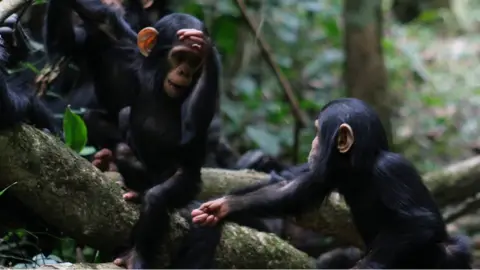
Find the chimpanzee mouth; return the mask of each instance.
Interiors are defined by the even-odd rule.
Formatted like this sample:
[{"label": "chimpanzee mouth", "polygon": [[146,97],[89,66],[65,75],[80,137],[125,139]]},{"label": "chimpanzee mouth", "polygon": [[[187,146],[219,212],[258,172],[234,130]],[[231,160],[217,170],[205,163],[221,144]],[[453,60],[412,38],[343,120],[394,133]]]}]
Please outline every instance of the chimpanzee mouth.
[{"label": "chimpanzee mouth", "polygon": [[183,90],[187,88],[188,87],[177,84],[173,83],[170,79],[167,79],[168,84],[174,88],[175,90],[179,91]]}]

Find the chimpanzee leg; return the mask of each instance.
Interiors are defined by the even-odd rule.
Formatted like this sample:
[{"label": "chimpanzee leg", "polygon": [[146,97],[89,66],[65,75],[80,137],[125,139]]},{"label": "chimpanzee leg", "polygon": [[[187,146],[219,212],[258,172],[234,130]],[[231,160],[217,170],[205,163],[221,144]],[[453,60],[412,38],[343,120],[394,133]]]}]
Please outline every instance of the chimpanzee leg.
[{"label": "chimpanzee leg", "polygon": [[200,169],[191,171],[182,171],[180,170],[166,181],[151,188],[147,191],[144,197],[143,208],[134,234],[135,240],[135,250],[138,256],[134,261],[134,267],[139,267],[143,269],[155,267],[156,259],[160,245],[164,243],[165,235],[168,234],[170,225],[170,211],[186,205],[199,193],[201,186]]},{"label": "chimpanzee leg", "polygon": [[222,235],[222,225],[208,226],[200,226],[191,222],[191,217],[190,212],[200,206],[200,203],[195,202],[179,212],[185,219],[189,221],[190,229],[186,237],[182,240],[182,244],[180,248],[176,253],[176,257],[172,258],[171,262],[168,268],[177,269],[215,269],[214,260],[215,254]]},{"label": "chimpanzee leg", "polygon": [[94,110],[90,109],[85,113],[83,118],[87,127],[88,131],[88,140],[89,144],[101,149],[106,148],[114,150],[117,145],[123,141],[120,131],[116,124],[117,119],[115,117],[111,117],[105,112],[98,110]]}]

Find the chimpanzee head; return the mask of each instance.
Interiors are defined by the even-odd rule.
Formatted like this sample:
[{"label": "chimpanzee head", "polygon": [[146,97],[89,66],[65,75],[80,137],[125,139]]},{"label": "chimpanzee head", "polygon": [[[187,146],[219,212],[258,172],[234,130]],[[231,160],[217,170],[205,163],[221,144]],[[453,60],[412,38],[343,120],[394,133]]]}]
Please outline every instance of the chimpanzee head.
[{"label": "chimpanzee head", "polygon": [[322,109],[315,123],[317,131],[314,139],[312,142],[312,148],[309,155],[309,163],[312,169],[316,170],[320,169],[324,171],[334,169],[361,169],[367,166],[371,166],[379,152],[388,150],[388,143],[385,131],[378,116],[374,110],[363,101],[353,98],[344,98],[334,100],[326,104]]},{"label": "chimpanzee head", "polygon": [[207,34],[203,22],[191,15],[179,13],[173,13],[164,17],[155,23],[154,27],[147,27],[141,30],[138,34],[137,43],[140,53],[146,57],[145,61],[154,66],[162,70],[163,89],[167,95],[173,98],[180,98],[188,96],[200,77],[201,72],[205,56],[205,49],[207,41],[203,40],[201,45],[190,39],[180,40],[176,33],[183,29],[195,29]]}]

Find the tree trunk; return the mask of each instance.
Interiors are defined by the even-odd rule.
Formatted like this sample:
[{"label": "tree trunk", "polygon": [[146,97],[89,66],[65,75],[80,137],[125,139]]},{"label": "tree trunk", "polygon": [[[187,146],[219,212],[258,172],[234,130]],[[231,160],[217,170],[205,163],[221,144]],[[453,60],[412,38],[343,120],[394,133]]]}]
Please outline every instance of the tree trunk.
[{"label": "tree trunk", "polygon": [[382,41],[383,31],[382,23],[383,23],[381,6],[382,0],[344,0],[344,17],[345,27],[344,46],[346,57],[344,73],[344,78],[348,96],[358,98],[368,103],[377,111],[386,130],[389,141],[392,142],[392,125],[391,127],[392,102],[387,90],[387,75],[383,57]]}]

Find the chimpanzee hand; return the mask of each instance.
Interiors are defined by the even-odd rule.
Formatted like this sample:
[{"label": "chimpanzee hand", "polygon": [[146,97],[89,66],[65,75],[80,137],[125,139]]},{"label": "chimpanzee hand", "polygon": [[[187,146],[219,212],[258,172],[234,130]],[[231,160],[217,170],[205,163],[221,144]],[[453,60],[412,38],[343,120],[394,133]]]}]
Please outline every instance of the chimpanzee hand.
[{"label": "chimpanzee hand", "polygon": [[207,49],[206,46],[208,46],[209,42],[202,31],[195,29],[182,29],[177,32],[177,36],[179,40],[184,41],[190,44],[192,48],[199,51],[203,51]]},{"label": "chimpanzee hand", "polygon": [[[106,148],[104,148],[96,153],[94,156],[94,160],[92,161],[92,165],[96,167],[103,172],[108,171],[117,171],[117,167],[114,162],[114,159],[112,151]],[[127,192],[123,194],[123,198],[125,201],[134,202],[138,202],[140,197],[138,192],[128,190],[122,181],[118,184],[122,185],[123,190],[124,189],[128,191]]]},{"label": "chimpanzee hand", "polygon": [[193,222],[198,224],[207,226],[211,226],[216,224],[229,213],[230,209],[229,208],[228,201],[227,197],[223,197],[218,199],[204,203],[198,209],[194,209],[191,213]]},{"label": "chimpanzee hand", "polygon": [[92,165],[96,167],[103,172],[108,171],[117,171],[116,165],[114,164],[112,151],[106,148],[104,148],[96,153],[94,156],[94,160],[92,161]]},{"label": "chimpanzee hand", "polygon": [[137,252],[136,254],[135,249],[131,249],[122,255],[117,258],[113,261],[114,264],[120,267],[124,267],[128,269],[139,269],[135,267],[137,263],[138,257]]},{"label": "chimpanzee hand", "polygon": [[23,28],[21,26],[18,22],[18,14],[11,14],[0,26],[0,34],[3,40],[3,46],[9,54],[8,59],[2,59],[5,63],[13,65],[25,59],[29,54],[28,39],[24,32]]},{"label": "chimpanzee hand", "polygon": [[18,18],[17,14],[12,14],[12,15],[8,17],[0,27],[0,45],[2,48],[2,52],[0,56],[0,61],[2,61],[2,63],[7,63],[7,62],[9,58],[9,53],[11,53],[11,48],[13,45],[14,38],[13,35],[14,33],[13,28]]}]

